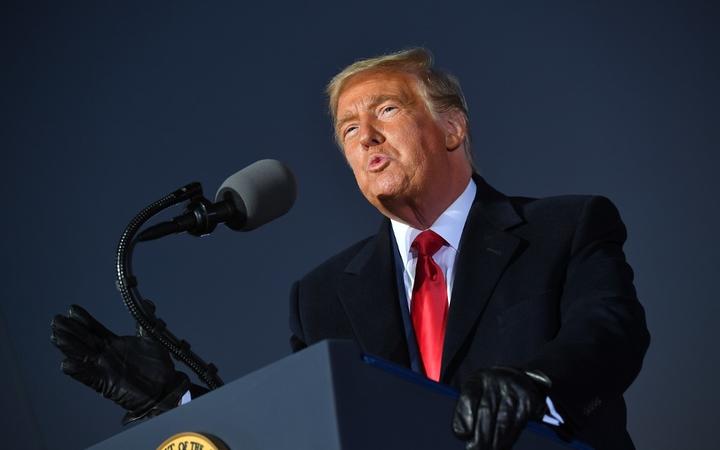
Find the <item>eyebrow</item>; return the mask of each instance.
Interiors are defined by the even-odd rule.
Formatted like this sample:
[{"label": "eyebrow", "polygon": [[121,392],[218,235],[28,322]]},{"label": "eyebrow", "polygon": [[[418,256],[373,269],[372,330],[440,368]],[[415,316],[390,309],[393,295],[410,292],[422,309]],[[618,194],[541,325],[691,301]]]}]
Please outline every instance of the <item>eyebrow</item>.
[{"label": "eyebrow", "polygon": [[[372,96],[368,105],[366,109],[368,110],[373,109],[379,105],[389,100],[395,100],[399,102],[404,105],[407,105],[409,102],[407,96],[403,95],[387,94],[382,95],[378,95]],[[357,113],[350,112],[345,114],[336,122],[335,127],[337,131],[347,122],[353,120],[357,117]]]}]

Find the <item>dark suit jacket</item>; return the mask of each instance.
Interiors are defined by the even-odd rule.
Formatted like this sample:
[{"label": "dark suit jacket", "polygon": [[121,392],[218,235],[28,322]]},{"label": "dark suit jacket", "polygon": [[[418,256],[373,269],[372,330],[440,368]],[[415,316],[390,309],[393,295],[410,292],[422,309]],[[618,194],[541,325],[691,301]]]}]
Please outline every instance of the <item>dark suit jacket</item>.
[{"label": "dark suit jacket", "polygon": [[[474,370],[499,364],[540,370],[553,380],[552,399],[574,436],[600,449],[634,448],[626,429],[626,414],[622,394],[638,374],[649,340],[643,309],[637,299],[633,283],[633,273],[621,249],[627,235],[617,210],[607,198],[594,196],[564,196],[541,199],[504,196],[476,175],[477,193],[461,237],[444,347],[441,381],[459,388]],[[385,220],[378,234],[357,243],[322,264],[293,285],[290,306],[291,345],[295,351],[327,338],[353,338],[364,351],[409,367],[408,343],[404,331],[393,257],[394,240],[389,221]]]}]

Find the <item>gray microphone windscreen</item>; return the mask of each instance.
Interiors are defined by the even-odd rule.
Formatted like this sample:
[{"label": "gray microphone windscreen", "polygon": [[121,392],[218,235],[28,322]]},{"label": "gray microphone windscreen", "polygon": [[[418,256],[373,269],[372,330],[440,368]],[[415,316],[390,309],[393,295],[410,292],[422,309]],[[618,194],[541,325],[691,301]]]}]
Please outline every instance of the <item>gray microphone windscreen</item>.
[{"label": "gray microphone windscreen", "polygon": [[252,230],[269,222],[286,213],[292,206],[296,198],[296,182],[293,174],[284,164],[276,160],[264,159],[256,162],[242,169],[226,179],[220,187],[215,196],[216,202],[225,199],[228,193],[239,210],[246,210],[247,220],[240,226],[233,226],[232,222],[226,223],[229,227],[237,230],[246,231]]}]

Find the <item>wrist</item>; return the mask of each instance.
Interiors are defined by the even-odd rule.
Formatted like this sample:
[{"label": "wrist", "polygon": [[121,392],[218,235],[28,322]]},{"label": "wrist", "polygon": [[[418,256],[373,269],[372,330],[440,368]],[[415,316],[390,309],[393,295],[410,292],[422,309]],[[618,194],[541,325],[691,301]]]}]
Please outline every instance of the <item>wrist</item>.
[{"label": "wrist", "polygon": [[122,424],[126,425],[132,422],[146,418],[156,416],[177,406],[181,398],[189,389],[191,385],[190,381],[186,374],[176,371],[174,380],[171,386],[163,395],[158,398],[150,400],[144,405],[126,413],[122,420]]}]

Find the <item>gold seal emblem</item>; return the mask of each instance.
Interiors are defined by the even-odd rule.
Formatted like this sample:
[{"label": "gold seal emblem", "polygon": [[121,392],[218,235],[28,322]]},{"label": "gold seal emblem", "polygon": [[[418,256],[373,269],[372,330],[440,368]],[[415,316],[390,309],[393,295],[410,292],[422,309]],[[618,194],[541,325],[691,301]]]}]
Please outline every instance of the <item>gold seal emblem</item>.
[{"label": "gold seal emblem", "polygon": [[229,450],[226,445],[216,437],[193,432],[184,432],[173,435],[157,447],[157,450]]}]

